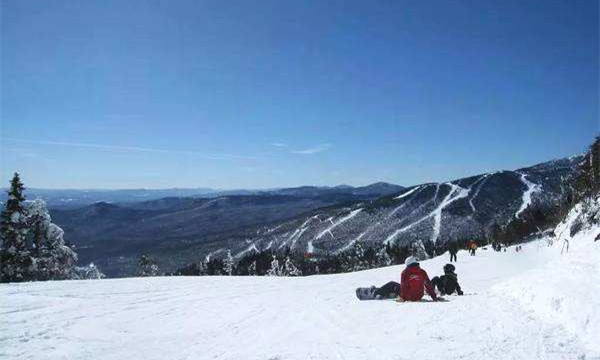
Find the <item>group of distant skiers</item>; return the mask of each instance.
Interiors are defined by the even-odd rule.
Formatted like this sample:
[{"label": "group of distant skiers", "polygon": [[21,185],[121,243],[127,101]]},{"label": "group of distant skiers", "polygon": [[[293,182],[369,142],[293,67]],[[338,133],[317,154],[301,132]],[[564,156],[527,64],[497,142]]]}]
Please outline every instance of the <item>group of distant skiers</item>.
[{"label": "group of distant skiers", "polygon": [[[459,249],[457,243],[455,242],[451,242],[449,248],[450,258],[450,262],[457,262],[457,254]],[[476,255],[476,251],[478,247],[477,243],[473,240],[471,240],[467,242],[466,247],[472,257]]]}]

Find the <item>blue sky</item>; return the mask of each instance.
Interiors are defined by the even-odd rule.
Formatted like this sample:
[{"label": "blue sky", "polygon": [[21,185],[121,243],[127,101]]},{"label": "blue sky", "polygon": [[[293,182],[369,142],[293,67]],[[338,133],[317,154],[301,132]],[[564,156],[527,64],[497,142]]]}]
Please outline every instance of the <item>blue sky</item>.
[{"label": "blue sky", "polygon": [[598,0],[539,1],[407,1],[267,1],[57,1],[3,0],[1,4],[1,117],[0,130],[1,182],[6,185],[13,171],[19,171],[27,186],[54,188],[156,188],[179,187],[258,188],[304,185],[365,184],[381,180],[405,185],[446,180],[499,169],[511,169],[582,152],[599,130],[599,69]]}]

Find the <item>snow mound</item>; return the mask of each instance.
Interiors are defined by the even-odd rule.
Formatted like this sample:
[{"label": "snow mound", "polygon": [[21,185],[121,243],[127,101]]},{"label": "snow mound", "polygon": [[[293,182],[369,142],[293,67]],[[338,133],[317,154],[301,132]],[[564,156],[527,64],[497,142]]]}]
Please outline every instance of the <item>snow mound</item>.
[{"label": "snow mound", "polygon": [[492,289],[498,293],[515,299],[527,312],[545,322],[564,326],[569,332],[579,338],[591,357],[600,357],[600,241],[594,241],[600,233],[600,201],[597,199],[576,205],[556,228],[553,237],[543,239],[544,244],[550,244],[547,263],[543,266],[529,270],[509,279]]}]

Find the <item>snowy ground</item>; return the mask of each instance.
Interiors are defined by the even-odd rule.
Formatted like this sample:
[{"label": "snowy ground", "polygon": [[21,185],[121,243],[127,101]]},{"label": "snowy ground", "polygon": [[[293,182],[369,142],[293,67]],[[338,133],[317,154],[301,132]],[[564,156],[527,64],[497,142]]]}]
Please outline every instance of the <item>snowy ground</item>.
[{"label": "snowy ground", "polygon": [[[526,245],[522,253],[515,253],[514,248],[505,253],[480,250],[474,258],[460,251],[456,268],[466,296],[448,296],[449,302],[398,303],[393,301],[358,301],[353,293],[357,286],[380,285],[390,280],[398,281],[403,265],[349,274],[317,276],[302,278],[236,277],[195,277],[143,278],[91,281],[51,282],[1,285],[0,357],[21,359],[338,359],[600,359],[598,312],[600,308],[600,242],[572,241],[569,254],[561,256],[559,243],[551,248],[540,242]],[[421,263],[431,276],[439,274],[448,257],[444,256]],[[565,287],[565,277],[578,279]],[[551,265],[550,276],[544,271]]]}]

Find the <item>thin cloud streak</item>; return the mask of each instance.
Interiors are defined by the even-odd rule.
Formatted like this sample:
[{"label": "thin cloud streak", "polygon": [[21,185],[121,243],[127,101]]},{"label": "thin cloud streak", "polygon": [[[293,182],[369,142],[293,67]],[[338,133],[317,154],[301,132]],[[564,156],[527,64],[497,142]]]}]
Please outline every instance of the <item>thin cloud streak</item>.
[{"label": "thin cloud streak", "polygon": [[333,146],[330,144],[321,144],[313,147],[301,150],[296,150],[290,151],[295,154],[310,155],[322,152],[330,149]]},{"label": "thin cloud streak", "polygon": [[114,150],[136,152],[145,152],[169,154],[173,154],[190,155],[212,160],[250,159],[258,159],[258,157],[253,156],[229,154],[207,154],[198,152],[181,150],[175,150],[152,148],[132,146],[121,146],[101,144],[57,141],[44,141],[1,137],[0,139],[4,141],[9,141],[21,143],[26,143],[43,145],[64,146],[70,147],[89,148],[108,150]]}]

